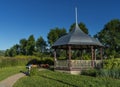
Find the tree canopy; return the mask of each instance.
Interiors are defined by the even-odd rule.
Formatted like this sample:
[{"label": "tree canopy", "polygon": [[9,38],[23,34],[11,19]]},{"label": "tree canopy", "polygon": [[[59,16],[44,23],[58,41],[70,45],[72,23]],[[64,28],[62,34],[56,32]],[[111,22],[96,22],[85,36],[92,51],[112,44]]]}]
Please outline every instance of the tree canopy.
[{"label": "tree canopy", "polygon": [[106,24],[102,30],[95,35],[96,39],[97,37],[101,43],[106,47],[108,48],[106,49],[105,50],[105,55],[110,55],[114,57],[120,57],[120,20],[116,19],[112,20]]},{"label": "tree canopy", "polygon": [[47,44],[45,40],[44,40],[42,36],[41,36],[37,39],[36,44],[36,50],[39,52],[44,52],[46,48]]},{"label": "tree canopy", "polygon": [[5,52],[5,56],[9,56],[12,57],[18,55],[32,55],[42,52],[42,53],[45,52],[46,46],[47,46],[46,42],[42,37],[41,35],[37,40],[36,42],[35,39],[33,35],[30,35],[28,39],[26,39],[24,38],[19,41],[19,44],[13,45],[11,48],[6,50]]},{"label": "tree canopy", "polygon": [[48,34],[47,39],[48,37],[48,42],[50,45],[51,47],[52,45],[57,39],[66,34],[66,29],[62,28],[54,28],[53,30],[52,28]]}]

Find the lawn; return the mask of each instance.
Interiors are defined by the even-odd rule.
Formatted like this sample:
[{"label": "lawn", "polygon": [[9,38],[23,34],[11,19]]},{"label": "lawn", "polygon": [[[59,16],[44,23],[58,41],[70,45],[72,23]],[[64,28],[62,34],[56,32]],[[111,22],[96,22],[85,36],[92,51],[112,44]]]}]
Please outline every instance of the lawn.
[{"label": "lawn", "polygon": [[0,68],[0,81],[14,74],[18,73],[22,70],[25,70],[25,66],[16,66],[14,67],[8,67]]},{"label": "lawn", "polygon": [[26,77],[24,77],[17,81],[14,85],[14,87],[120,87],[120,80],[108,78],[93,77],[80,75],[72,75],[64,73],[56,72],[48,70],[43,70],[38,72],[37,70],[36,75],[34,72],[34,75]]}]

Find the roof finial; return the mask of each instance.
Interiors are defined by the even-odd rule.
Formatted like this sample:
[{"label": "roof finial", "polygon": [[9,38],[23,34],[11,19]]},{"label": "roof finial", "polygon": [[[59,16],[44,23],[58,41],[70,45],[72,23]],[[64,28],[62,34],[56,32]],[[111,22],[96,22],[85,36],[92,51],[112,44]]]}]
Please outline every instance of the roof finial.
[{"label": "roof finial", "polygon": [[75,11],[76,17],[76,28],[78,24],[77,21],[77,7],[75,7]]}]

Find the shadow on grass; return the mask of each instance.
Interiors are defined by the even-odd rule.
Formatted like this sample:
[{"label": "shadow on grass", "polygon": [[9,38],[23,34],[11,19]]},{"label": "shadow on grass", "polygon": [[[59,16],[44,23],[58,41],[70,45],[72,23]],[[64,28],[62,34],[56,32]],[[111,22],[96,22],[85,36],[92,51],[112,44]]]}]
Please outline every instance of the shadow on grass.
[{"label": "shadow on grass", "polygon": [[29,72],[21,71],[20,72],[22,73],[26,75],[26,76],[30,76]]},{"label": "shadow on grass", "polygon": [[52,78],[42,75],[41,76],[41,77],[46,78],[52,80],[57,81],[64,84],[75,87],[80,87],[66,82],[64,82],[64,81]]}]

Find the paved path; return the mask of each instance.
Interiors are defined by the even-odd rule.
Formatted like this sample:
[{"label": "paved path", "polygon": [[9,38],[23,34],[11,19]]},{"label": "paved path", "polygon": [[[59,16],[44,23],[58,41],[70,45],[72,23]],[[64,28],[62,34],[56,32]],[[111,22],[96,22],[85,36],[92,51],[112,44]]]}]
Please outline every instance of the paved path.
[{"label": "paved path", "polygon": [[12,87],[15,82],[22,77],[26,75],[22,73],[17,73],[19,74],[16,74],[7,78],[4,80],[0,82],[0,87]]}]

